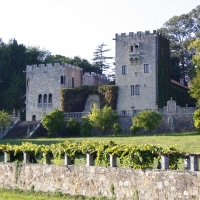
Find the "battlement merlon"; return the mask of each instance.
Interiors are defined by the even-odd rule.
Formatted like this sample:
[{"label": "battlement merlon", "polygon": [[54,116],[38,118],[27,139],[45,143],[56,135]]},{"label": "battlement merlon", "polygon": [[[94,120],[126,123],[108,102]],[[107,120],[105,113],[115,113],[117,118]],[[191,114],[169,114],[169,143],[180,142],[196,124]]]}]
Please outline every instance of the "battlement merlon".
[{"label": "battlement merlon", "polygon": [[37,70],[46,70],[59,69],[74,68],[78,71],[83,71],[83,69],[79,67],[71,65],[71,64],[66,63],[60,64],[61,63],[57,63],[51,64],[53,63],[47,63],[46,65],[44,64],[40,64],[36,65],[36,64],[31,65],[27,65],[26,67],[26,71],[29,72]]},{"label": "battlement merlon", "polygon": [[139,40],[151,37],[154,37],[159,35],[163,37],[167,38],[167,36],[163,35],[157,31],[155,30],[153,30],[152,34],[149,30],[144,32],[140,31],[135,32],[137,33],[131,32],[127,33],[115,34],[115,36],[114,41],[115,39],[117,43],[118,40],[121,40],[130,38],[137,39],[141,39]]}]

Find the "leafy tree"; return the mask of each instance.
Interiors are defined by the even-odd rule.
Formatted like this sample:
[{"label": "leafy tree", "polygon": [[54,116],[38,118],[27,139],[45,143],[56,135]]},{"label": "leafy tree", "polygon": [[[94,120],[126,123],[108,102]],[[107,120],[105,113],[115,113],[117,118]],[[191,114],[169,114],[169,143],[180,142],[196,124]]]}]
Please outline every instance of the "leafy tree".
[{"label": "leafy tree", "polygon": [[189,92],[191,96],[192,97],[196,99],[197,99],[197,103],[196,103],[199,107],[200,103],[200,40],[196,40],[189,45],[189,49],[195,49],[196,53],[197,54],[193,55],[192,61],[194,65],[195,67],[196,65],[195,73],[196,71],[195,75],[196,74],[194,78],[190,82],[190,90]]},{"label": "leafy tree", "polygon": [[105,106],[102,110],[98,109],[96,104],[94,104],[93,109],[92,108],[91,113],[88,114],[89,120],[89,121],[92,126],[97,128],[103,132],[103,131],[111,129],[116,121],[117,117],[117,113],[116,115],[114,111],[113,111],[111,107],[107,106]]},{"label": "leafy tree", "polygon": [[10,126],[12,122],[12,118],[8,113],[3,110],[1,111],[0,112],[0,128],[2,128],[3,130],[7,129],[5,128]]},{"label": "leafy tree", "polygon": [[196,110],[193,117],[194,121],[194,125],[197,130],[200,131],[200,110],[198,110],[200,109]]},{"label": "leafy tree", "polygon": [[139,111],[138,115],[134,116],[132,120],[133,122],[133,124],[131,128],[133,129],[137,127],[140,128],[144,128],[145,130],[149,130],[151,134],[151,131],[155,129],[158,125],[160,125],[162,120],[162,116],[156,111],[152,110],[144,110],[140,112]]},{"label": "leafy tree", "polygon": [[198,6],[190,12],[186,14],[183,14],[179,16],[175,16],[170,19],[166,22],[164,24],[162,28],[158,29],[158,31],[168,36],[170,40],[171,58],[171,66],[172,64],[171,73],[171,78],[176,80],[179,81],[180,77],[183,78],[187,75],[191,75],[191,63],[193,52],[187,49],[190,43],[200,36],[200,23],[199,19],[200,13],[200,6]]},{"label": "leafy tree", "polygon": [[42,119],[42,125],[48,130],[50,135],[58,135],[58,131],[60,131],[64,124],[64,116],[65,116],[63,112],[59,110],[56,109],[52,111],[49,114],[45,115]]},{"label": "leafy tree", "polygon": [[87,116],[83,116],[82,119],[82,121],[80,131],[81,136],[83,136],[87,137],[91,136],[92,132],[92,125],[91,125],[88,117]]},{"label": "leafy tree", "polygon": [[92,59],[93,61],[93,65],[94,67],[98,67],[100,69],[99,73],[102,74],[104,72],[108,72],[109,69],[111,69],[110,63],[109,65],[107,62],[108,59],[113,59],[113,57],[111,57],[105,56],[105,53],[111,50],[109,49],[105,49],[105,48],[107,45],[103,43],[99,45],[98,45],[94,53],[93,52],[94,58]]},{"label": "leafy tree", "polygon": [[75,136],[79,135],[80,131],[80,123],[76,120],[74,118],[70,118],[67,123],[66,128],[67,133],[71,136]]},{"label": "leafy tree", "polygon": [[116,136],[122,133],[122,129],[119,123],[114,123],[113,126],[113,132],[115,136]]}]

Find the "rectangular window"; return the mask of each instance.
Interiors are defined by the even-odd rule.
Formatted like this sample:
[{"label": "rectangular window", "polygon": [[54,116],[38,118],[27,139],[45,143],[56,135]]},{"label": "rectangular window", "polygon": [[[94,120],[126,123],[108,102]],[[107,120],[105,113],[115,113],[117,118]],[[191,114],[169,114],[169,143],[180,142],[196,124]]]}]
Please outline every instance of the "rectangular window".
[{"label": "rectangular window", "polygon": [[138,85],[131,85],[131,95],[140,95],[140,86]]},{"label": "rectangular window", "polygon": [[127,66],[125,65],[123,66],[122,67],[122,74],[127,74]]},{"label": "rectangular window", "polygon": [[144,64],[144,73],[149,73],[149,64]]}]

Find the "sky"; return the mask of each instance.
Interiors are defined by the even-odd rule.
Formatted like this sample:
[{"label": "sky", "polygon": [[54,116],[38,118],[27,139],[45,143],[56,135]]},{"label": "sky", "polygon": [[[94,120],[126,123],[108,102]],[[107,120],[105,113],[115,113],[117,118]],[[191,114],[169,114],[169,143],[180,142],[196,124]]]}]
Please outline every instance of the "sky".
[{"label": "sky", "polygon": [[78,56],[92,62],[93,54],[97,46],[103,43],[108,45],[105,47],[112,50],[105,55],[115,57],[115,41],[113,39],[116,33],[124,33],[142,31],[148,30],[152,31],[162,27],[164,23],[174,16],[184,14],[189,12],[200,4],[200,0],[113,0],[0,0],[0,38],[7,43],[10,39],[15,38],[19,44],[23,44],[27,46],[38,46],[50,51],[52,55],[58,54],[72,58]]}]

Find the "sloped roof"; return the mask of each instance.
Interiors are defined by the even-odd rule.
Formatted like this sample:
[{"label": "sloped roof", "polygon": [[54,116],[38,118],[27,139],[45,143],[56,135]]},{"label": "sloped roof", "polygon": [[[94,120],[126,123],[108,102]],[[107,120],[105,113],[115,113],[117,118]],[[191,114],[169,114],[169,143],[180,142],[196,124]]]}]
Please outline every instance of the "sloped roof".
[{"label": "sloped roof", "polygon": [[170,82],[181,87],[189,90],[189,87],[186,86],[172,79],[171,78]]}]

